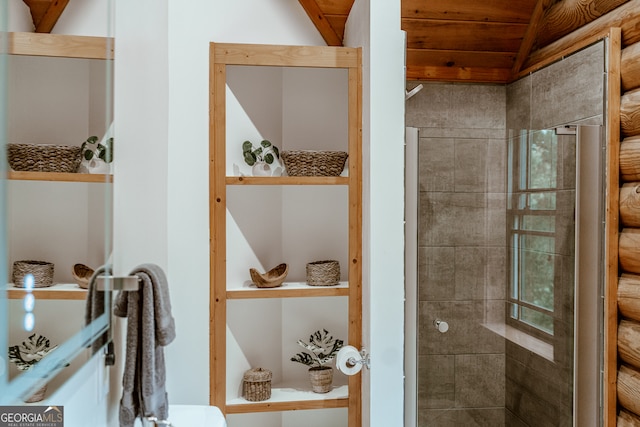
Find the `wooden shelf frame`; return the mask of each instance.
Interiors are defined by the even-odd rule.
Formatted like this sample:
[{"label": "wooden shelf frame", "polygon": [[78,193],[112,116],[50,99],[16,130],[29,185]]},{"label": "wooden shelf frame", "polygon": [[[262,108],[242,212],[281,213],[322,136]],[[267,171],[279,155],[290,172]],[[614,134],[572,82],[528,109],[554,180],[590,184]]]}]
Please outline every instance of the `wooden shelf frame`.
[{"label": "wooden shelf frame", "polygon": [[[362,147],[362,50],[358,48],[315,46],[295,46],[210,43],[210,109],[209,132],[210,172],[209,176],[210,212],[210,404],[218,406],[224,414],[331,408],[348,408],[348,427],[362,427],[361,374],[350,376],[348,380],[348,396],[330,399],[310,400],[293,400],[289,402],[273,402],[267,401],[248,404],[227,404],[226,389],[227,356],[226,351],[227,299],[309,297],[348,297],[348,343],[358,348],[362,347],[362,174],[361,169]],[[348,176],[330,177],[247,177],[226,176],[226,65],[340,68],[348,70]],[[268,290],[228,290],[226,280],[226,188],[235,185],[348,185],[349,247],[348,286],[322,289]]]},{"label": "wooden shelf frame", "polygon": [[72,35],[50,34],[44,34],[24,32],[12,32],[7,34],[8,40],[8,54],[13,55],[35,56],[58,57],[87,59],[114,60],[114,39],[109,37],[78,36]]},{"label": "wooden shelf frame", "polygon": [[109,174],[96,174],[74,173],[40,172],[16,171],[9,171],[7,174],[7,179],[12,180],[42,181],[57,182],[70,182],[93,183],[113,183],[113,175]]},{"label": "wooden shelf frame", "polygon": [[[85,301],[88,291],[79,287],[77,284],[60,283],[48,287],[34,288],[31,292],[37,300],[68,300]],[[19,288],[12,284],[7,287],[7,299],[23,299],[27,292],[24,288]]]}]

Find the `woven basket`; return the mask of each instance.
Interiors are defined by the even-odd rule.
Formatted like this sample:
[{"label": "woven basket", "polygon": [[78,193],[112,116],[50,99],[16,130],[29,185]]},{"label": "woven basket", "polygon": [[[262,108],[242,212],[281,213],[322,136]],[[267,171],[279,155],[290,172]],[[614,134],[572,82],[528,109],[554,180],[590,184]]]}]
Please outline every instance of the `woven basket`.
[{"label": "woven basket", "polygon": [[254,284],[259,288],[272,288],[281,286],[285,279],[288,273],[288,264],[282,263],[263,274],[259,273],[256,269],[250,267],[250,275]]},{"label": "woven basket", "polygon": [[341,151],[318,151],[299,150],[295,151],[283,151],[281,154],[288,176],[338,176],[342,173],[348,154]]},{"label": "woven basket", "polygon": [[72,275],[79,287],[83,289],[87,289],[89,281],[94,272],[93,269],[83,264],[75,264],[72,269]]},{"label": "woven basket", "polygon": [[7,154],[10,167],[15,171],[65,172],[70,173],[76,173],[81,161],[81,146],[75,146],[56,145],[46,144],[17,144],[9,143],[7,146]]},{"label": "woven basket", "polygon": [[324,366],[322,367],[315,367],[308,370],[313,393],[327,393],[332,389],[333,371],[331,367]]},{"label": "woven basket", "polygon": [[243,397],[249,401],[261,401],[269,399],[271,396],[271,383],[272,375],[271,371],[261,368],[252,368],[244,373],[243,378]]},{"label": "woven basket", "polygon": [[52,286],[53,282],[54,264],[43,261],[23,260],[21,261],[14,261],[13,266],[12,279],[15,287],[22,288],[24,287],[24,277],[28,274],[32,274],[34,278],[34,287],[37,288]]},{"label": "woven basket", "polygon": [[338,285],[340,278],[340,269],[339,262],[334,260],[325,260],[321,261],[318,261],[307,263],[306,268],[307,284],[311,286],[329,286]]}]

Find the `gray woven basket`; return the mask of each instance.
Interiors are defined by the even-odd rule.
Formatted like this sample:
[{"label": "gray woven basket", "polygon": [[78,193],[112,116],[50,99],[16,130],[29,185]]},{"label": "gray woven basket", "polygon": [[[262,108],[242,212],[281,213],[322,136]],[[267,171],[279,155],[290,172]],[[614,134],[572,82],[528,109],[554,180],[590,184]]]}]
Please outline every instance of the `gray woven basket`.
[{"label": "gray woven basket", "polygon": [[7,146],[7,156],[10,167],[15,171],[63,172],[70,173],[76,173],[81,161],[81,146],[54,145],[50,144],[19,144],[9,143]]},{"label": "gray woven basket", "polygon": [[318,261],[307,263],[306,268],[307,284],[311,286],[329,286],[338,285],[340,278],[340,269],[339,262],[335,260],[321,260],[323,261]]},{"label": "gray woven basket", "polygon": [[15,261],[13,264],[12,280],[15,287],[21,288],[25,287],[24,280],[25,276],[29,274],[33,275],[35,288],[47,287],[53,285],[54,264],[49,262],[29,260],[22,260],[20,261]]},{"label": "gray woven basket", "polygon": [[272,375],[271,371],[259,367],[257,368],[253,368],[245,372],[243,376],[243,397],[249,401],[261,401],[269,399],[271,396],[271,383]]},{"label": "gray woven basket", "polygon": [[283,151],[281,154],[288,176],[338,176],[342,173],[348,154],[342,151],[321,151],[296,150],[292,151]]}]

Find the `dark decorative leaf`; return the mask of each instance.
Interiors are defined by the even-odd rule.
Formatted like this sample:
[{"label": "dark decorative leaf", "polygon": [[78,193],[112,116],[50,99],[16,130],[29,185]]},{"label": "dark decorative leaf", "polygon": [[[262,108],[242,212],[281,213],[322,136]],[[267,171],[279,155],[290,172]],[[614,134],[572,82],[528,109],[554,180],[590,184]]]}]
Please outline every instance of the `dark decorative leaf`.
[{"label": "dark decorative leaf", "polygon": [[242,144],[243,152],[243,153],[250,152],[251,152],[253,147],[252,148],[252,143],[249,141],[244,141],[243,146]]},{"label": "dark decorative leaf", "polygon": [[271,146],[272,145],[270,141],[266,140],[265,140],[261,141],[261,143],[262,147],[267,148]]},{"label": "dark decorative leaf", "polygon": [[272,164],[274,160],[274,156],[270,153],[264,156],[264,159],[267,164]]},{"label": "dark decorative leaf", "polygon": [[256,160],[256,156],[251,152],[244,152],[244,159],[246,163],[250,166],[252,166],[255,164]]},{"label": "dark decorative leaf", "polygon": [[277,158],[280,158],[279,151],[279,149],[274,145],[272,148],[274,153]]},{"label": "dark decorative leaf", "polygon": [[86,142],[90,144],[94,144],[98,141],[98,137],[96,136],[89,136],[91,137],[87,138]]},{"label": "dark decorative leaf", "polygon": [[92,159],[94,155],[93,151],[89,150],[87,150],[83,152],[83,155],[86,160],[90,160]]}]

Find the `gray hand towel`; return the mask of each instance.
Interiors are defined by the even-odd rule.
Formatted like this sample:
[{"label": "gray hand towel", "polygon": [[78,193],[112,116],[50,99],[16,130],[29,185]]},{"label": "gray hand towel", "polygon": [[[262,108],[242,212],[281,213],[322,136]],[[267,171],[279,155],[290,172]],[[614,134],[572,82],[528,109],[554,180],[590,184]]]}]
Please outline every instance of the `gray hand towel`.
[{"label": "gray hand towel", "polygon": [[121,427],[132,427],[136,418],[155,416],[159,419],[168,419],[168,398],[165,389],[165,381],[166,377],[163,347],[172,342],[175,337],[175,326],[171,311],[167,279],[161,268],[154,264],[144,264],[135,268],[130,274],[140,277],[139,291],[123,291],[118,294],[114,307],[114,315],[127,318],[127,330],[125,364],[123,378],[123,391],[119,415]]},{"label": "gray hand towel", "polygon": [[[101,275],[111,275],[111,269],[110,265],[104,265],[95,270],[88,283],[88,290],[85,309],[85,325],[89,325],[93,320],[97,318],[105,312],[105,292],[97,290],[97,277]],[[108,333],[106,332],[96,339],[92,345],[93,354],[98,351],[101,347],[107,343],[108,337]]]}]

